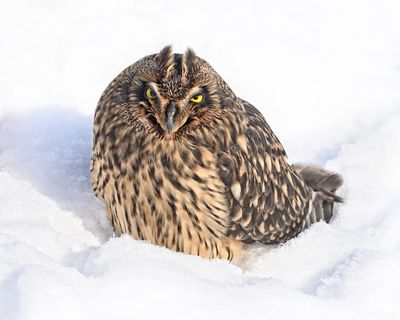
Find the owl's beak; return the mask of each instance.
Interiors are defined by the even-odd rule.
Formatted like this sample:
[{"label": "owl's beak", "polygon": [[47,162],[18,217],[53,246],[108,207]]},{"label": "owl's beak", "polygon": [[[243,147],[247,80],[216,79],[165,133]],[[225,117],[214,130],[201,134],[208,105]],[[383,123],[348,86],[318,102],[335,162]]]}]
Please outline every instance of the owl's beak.
[{"label": "owl's beak", "polygon": [[171,102],[168,106],[166,111],[167,115],[167,130],[170,135],[173,129],[174,120],[174,116],[176,112],[176,106],[174,102]]}]

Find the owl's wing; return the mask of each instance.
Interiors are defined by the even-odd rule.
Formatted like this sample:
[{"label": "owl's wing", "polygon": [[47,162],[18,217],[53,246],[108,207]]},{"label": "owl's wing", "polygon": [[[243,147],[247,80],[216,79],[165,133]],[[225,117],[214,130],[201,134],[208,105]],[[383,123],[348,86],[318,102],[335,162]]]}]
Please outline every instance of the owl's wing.
[{"label": "owl's wing", "polygon": [[312,204],[312,190],[308,187],[287,162],[286,154],[281,144],[268,125],[260,112],[247,102],[243,101],[248,122],[243,134],[237,139],[237,143],[225,152],[219,154],[219,169],[220,175],[228,190],[231,209],[232,226],[229,236],[247,243],[258,241],[264,243],[277,243],[282,242],[295,236],[303,229]]}]

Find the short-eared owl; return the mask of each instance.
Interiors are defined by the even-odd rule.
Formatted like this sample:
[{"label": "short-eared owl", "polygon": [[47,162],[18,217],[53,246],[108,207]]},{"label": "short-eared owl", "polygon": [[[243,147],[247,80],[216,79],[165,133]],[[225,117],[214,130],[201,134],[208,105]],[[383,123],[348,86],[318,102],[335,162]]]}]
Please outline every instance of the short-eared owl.
[{"label": "short-eared owl", "polygon": [[288,164],[285,150],[266,122],[261,113],[249,103],[237,97],[230,88],[208,63],[189,50],[184,54],[173,54],[171,47],[166,47],[160,53],[147,56],[127,68],[112,81],[103,94],[96,109],[94,121],[94,142],[91,167],[92,175],[92,186],[96,195],[105,202],[110,220],[117,235],[128,233],[134,238],[147,240],[154,244],[189,254],[210,258],[237,259],[241,257],[248,243],[259,242],[266,244],[281,243],[295,236],[314,222],[321,220],[329,221],[332,215],[333,203],[342,201],[334,192],[343,182],[339,175],[314,166]]}]

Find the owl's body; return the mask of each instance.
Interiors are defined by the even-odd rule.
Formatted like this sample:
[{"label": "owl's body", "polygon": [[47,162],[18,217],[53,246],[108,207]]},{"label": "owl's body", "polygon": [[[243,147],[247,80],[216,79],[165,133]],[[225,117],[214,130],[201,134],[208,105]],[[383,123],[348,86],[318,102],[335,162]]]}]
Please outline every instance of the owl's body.
[{"label": "owl's body", "polygon": [[174,54],[168,46],[158,54],[146,57],[126,69],[109,85],[99,102],[94,119],[94,142],[92,160],[92,185],[96,195],[106,203],[108,214],[117,235],[128,233],[136,239],[142,239],[177,251],[209,258],[240,259],[247,243],[256,241],[267,244],[280,243],[292,238],[312,223],[322,219],[329,222],[332,212],[333,202],[341,200],[333,193],[341,184],[341,176],[314,167],[289,165],[283,148],[259,111],[248,103],[236,96],[209,64],[189,51],[183,55]]}]

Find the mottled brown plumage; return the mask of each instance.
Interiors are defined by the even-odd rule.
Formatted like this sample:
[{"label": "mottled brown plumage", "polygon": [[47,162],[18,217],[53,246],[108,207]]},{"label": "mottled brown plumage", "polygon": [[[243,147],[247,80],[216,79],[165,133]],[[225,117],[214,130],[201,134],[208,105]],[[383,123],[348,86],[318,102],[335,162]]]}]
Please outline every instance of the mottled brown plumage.
[{"label": "mottled brown plumage", "polygon": [[116,234],[129,233],[136,239],[143,239],[174,250],[210,258],[238,259],[243,256],[245,245],[256,241],[266,244],[271,244],[283,242],[295,236],[313,222],[330,219],[334,202],[342,200],[333,193],[342,183],[340,176],[316,167],[301,165],[292,166],[288,164],[285,151],[259,111],[247,102],[237,97],[210,65],[189,50],[184,55],[173,54],[170,47],[166,47],[158,54],[147,56],[126,69],[112,81],[103,94],[97,107],[94,120],[94,142],[91,168],[92,174],[92,185],[96,195],[104,201]]}]

